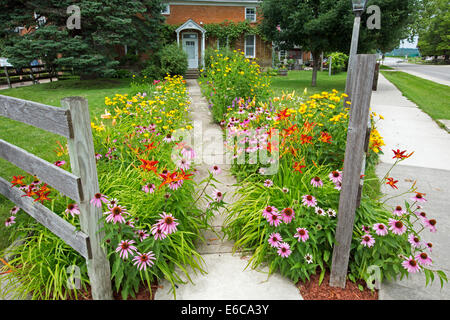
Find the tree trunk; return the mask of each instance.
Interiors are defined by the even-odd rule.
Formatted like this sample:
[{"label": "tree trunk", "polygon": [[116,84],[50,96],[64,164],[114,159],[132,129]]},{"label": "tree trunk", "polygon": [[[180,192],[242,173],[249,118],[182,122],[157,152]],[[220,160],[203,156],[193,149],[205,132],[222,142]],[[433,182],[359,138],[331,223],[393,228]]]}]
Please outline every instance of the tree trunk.
[{"label": "tree trunk", "polygon": [[320,52],[314,51],[313,53],[312,51],[313,61],[313,66],[312,81],[311,85],[312,87],[316,87],[317,85],[317,73],[319,68],[320,58]]}]

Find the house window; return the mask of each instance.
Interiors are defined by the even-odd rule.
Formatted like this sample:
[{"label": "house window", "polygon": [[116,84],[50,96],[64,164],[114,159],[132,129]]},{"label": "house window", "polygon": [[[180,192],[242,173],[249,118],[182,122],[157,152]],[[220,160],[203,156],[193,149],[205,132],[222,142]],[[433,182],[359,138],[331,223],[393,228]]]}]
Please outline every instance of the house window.
[{"label": "house window", "polygon": [[254,7],[248,7],[250,8],[245,8],[245,19],[251,22],[256,22],[256,8]]},{"label": "house window", "polygon": [[229,39],[227,35],[226,39],[218,39],[217,42],[217,49],[219,50],[223,48],[228,48],[229,46]]},{"label": "house window", "polygon": [[256,36],[254,35],[247,35],[245,38],[245,54],[246,58],[255,58],[256,54]]},{"label": "house window", "polygon": [[163,4],[163,8],[161,12],[161,14],[166,15],[170,15],[170,5],[168,4]]}]

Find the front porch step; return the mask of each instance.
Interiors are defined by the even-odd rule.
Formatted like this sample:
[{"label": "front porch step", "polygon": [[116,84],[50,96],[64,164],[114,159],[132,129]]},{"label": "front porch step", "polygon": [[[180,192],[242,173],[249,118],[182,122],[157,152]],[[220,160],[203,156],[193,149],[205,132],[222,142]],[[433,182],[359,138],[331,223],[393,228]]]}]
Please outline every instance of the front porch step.
[{"label": "front porch step", "polygon": [[199,78],[199,73],[198,69],[188,69],[185,76],[186,79],[195,79]]}]

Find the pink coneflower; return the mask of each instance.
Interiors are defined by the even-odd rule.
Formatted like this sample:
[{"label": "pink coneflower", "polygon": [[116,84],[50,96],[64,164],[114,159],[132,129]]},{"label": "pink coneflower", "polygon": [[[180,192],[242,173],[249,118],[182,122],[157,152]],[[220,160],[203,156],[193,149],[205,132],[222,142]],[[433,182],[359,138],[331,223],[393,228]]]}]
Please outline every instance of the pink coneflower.
[{"label": "pink coneflower", "polygon": [[420,218],[423,223],[425,220],[427,220],[426,216],[427,216],[425,212],[421,212],[417,213],[415,211],[415,215],[416,214],[418,218]]},{"label": "pink coneflower", "polygon": [[163,141],[167,142],[168,143],[172,142],[173,140],[173,138],[171,134],[167,134],[163,139]]},{"label": "pink coneflower", "polygon": [[396,206],[394,210],[393,209],[393,214],[397,216],[403,216],[401,215],[406,214],[406,211],[400,206]]},{"label": "pink coneflower", "polygon": [[146,270],[147,266],[150,267],[154,264],[153,260],[156,260],[155,256],[152,251],[147,252],[149,253],[144,253],[142,254],[138,252],[137,251],[137,255],[133,258],[133,261],[135,261],[133,265],[137,265],[137,268],[140,270],[144,269],[144,271]]},{"label": "pink coneflower", "polygon": [[315,213],[321,216],[326,216],[326,212],[321,208],[316,206],[315,209]]},{"label": "pink coneflower", "polygon": [[429,219],[431,220],[425,219],[423,222],[425,226],[429,228],[430,232],[436,232],[436,220],[434,219]]},{"label": "pink coneflower", "polygon": [[269,206],[264,209],[262,214],[266,219],[273,214],[277,214],[278,213],[278,209],[272,206]]},{"label": "pink coneflower", "polygon": [[366,226],[363,225],[362,227],[362,231],[366,233],[370,233],[370,227]]},{"label": "pink coneflower", "polygon": [[66,164],[66,161],[62,160],[58,161],[57,161],[53,164],[55,165],[59,167],[60,167]]},{"label": "pink coneflower", "polygon": [[370,234],[366,234],[362,236],[362,240],[361,243],[363,246],[371,247],[375,244],[375,240]]},{"label": "pink coneflower", "polygon": [[289,257],[289,256],[292,252],[288,243],[284,242],[282,243],[280,243],[278,249],[277,253],[282,257],[285,258]]},{"label": "pink coneflower", "polygon": [[188,159],[185,159],[183,158],[179,160],[177,164],[178,168],[179,168],[185,171],[189,170],[191,163]]},{"label": "pink coneflower", "polygon": [[317,205],[317,202],[314,196],[310,195],[306,195],[302,196],[302,201],[303,205],[310,207],[313,207]]},{"label": "pink coneflower", "polygon": [[73,203],[69,203],[66,208],[65,213],[69,214],[69,212],[72,216],[73,218],[75,215],[79,215],[80,213],[78,205]]},{"label": "pink coneflower", "polygon": [[152,235],[153,235],[155,240],[161,240],[166,238],[167,237],[167,233],[164,232],[161,228],[160,224],[154,224],[156,225],[152,226],[151,231]]},{"label": "pink coneflower", "polygon": [[282,189],[283,194],[284,193],[288,193],[289,191],[289,189],[285,187],[283,188]]},{"label": "pink coneflower", "polygon": [[416,260],[415,260],[410,256],[408,259],[402,262],[402,266],[410,273],[414,273],[419,271],[420,269],[418,264]]},{"label": "pink coneflower", "polygon": [[113,199],[109,199],[107,205],[108,209],[110,209],[118,205],[118,200],[115,198],[111,198]]},{"label": "pink coneflower", "polygon": [[429,251],[432,252],[432,245],[433,247],[432,243],[428,242],[430,243],[426,243],[426,246]]},{"label": "pink coneflower", "polygon": [[281,211],[282,216],[282,220],[287,224],[291,222],[295,215],[295,211],[293,209],[289,208],[286,208]]},{"label": "pink coneflower", "polygon": [[96,160],[100,160],[102,157],[102,155],[98,153],[96,153],[95,156]]},{"label": "pink coneflower", "polygon": [[10,214],[12,215],[16,215],[20,209],[19,207],[15,206],[10,210]]},{"label": "pink coneflower", "polygon": [[323,184],[322,180],[318,177],[317,176],[313,178],[310,183],[315,187],[322,187],[323,185]]},{"label": "pink coneflower", "polygon": [[312,263],[313,261],[313,257],[312,255],[308,253],[308,254],[305,255],[304,258],[308,264]]},{"label": "pink coneflower", "polygon": [[126,222],[124,216],[124,215],[128,214],[128,213],[125,208],[119,205],[115,205],[117,206],[110,208],[110,211],[105,213],[106,214],[110,213],[109,214],[106,218],[106,222],[108,222],[108,223],[112,221],[115,225],[118,221],[120,223],[124,223]]},{"label": "pink coneflower", "polygon": [[216,202],[220,202],[222,201],[224,196],[223,193],[217,190],[215,190],[214,193],[213,198]]},{"label": "pink coneflower", "polygon": [[120,241],[119,245],[116,249],[116,252],[119,252],[119,256],[124,260],[128,258],[128,254],[132,255],[133,253],[133,251],[137,251],[137,248],[131,244],[133,244],[136,242],[133,240],[123,240],[121,241]]},{"label": "pink coneflower", "polygon": [[264,185],[265,187],[269,187],[273,186],[273,181],[269,179],[267,179],[266,181],[265,179]]},{"label": "pink coneflower", "polygon": [[148,232],[147,234],[145,230],[137,230],[136,233],[138,236],[140,241],[142,241],[146,239],[148,236],[149,238],[149,236]]},{"label": "pink coneflower", "polygon": [[269,237],[268,241],[271,246],[276,248],[280,246],[278,245],[283,241],[281,235],[278,233],[272,233]]},{"label": "pink coneflower", "polygon": [[196,156],[195,152],[193,148],[189,146],[185,146],[181,151],[181,154],[187,158],[190,159],[196,158],[194,157]]},{"label": "pink coneflower", "polygon": [[302,241],[305,242],[309,239],[309,233],[307,229],[303,228],[298,228],[296,229],[297,233],[294,236],[294,238],[298,238],[298,242]]},{"label": "pink coneflower", "polygon": [[415,258],[422,266],[430,266],[432,264],[432,260],[428,255],[427,253],[423,252],[416,255]]},{"label": "pink coneflower", "polygon": [[374,223],[373,229],[377,235],[382,236],[384,236],[388,234],[388,230],[385,224],[381,223],[376,223],[375,225]]},{"label": "pink coneflower", "polygon": [[15,216],[12,216],[8,217],[5,221],[5,226],[8,227],[17,222],[15,222],[16,217]]},{"label": "pink coneflower", "polygon": [[92,199],[91,199],[90,203],[97,207],[101,208],[102,204],[102,202],[107,204],[108,200],[107,196],[104,195],[100,193],[96,193]]},{"label": "pink coneflower", "polygon": [[388,223],[390,226],[389,230],[391,230],[394,234],[401,235],[405,232],[406,232],[406,228],[407,229],[403,222],[398,220],[392,219],[390,218]]},{"label": "pink coneflower", "polygon": [[144,185],[141,190],[145,192],[146,193],[153,193],[155,191],[156,187],[154,184],[146,184],[148,185]]},{"label": "pink coneflower", "polygon": [[333,188],[339,191],[341,191],[342,187],[342,183],[341,182],[337,182],[336,184],[335,182],[335,187]]},{"label": "pink coneflower", "polygon": [[176,218],[174,218],[172,214],[168,214],[164,212],[163,213],[159,215],[163,218],[158,221],[161,226],[162,231],[168,234],[170,234],[177,231],[177,225],[179,225]]},{"label": "pink coneflower", "polygon": [[211,167],[211,172],[216,175],[220,174],[222,172],[220,167],[216,165],[215,165]]},{"label": "pink coneflower", "polygon": [[342,172],[337,170],[338,171],[332,171],[328,176],[331,181],[336,184],[339,182],[340,184],[342,181]]},{"label": "pink coneflower", "polygon": [[408,240],[411,245],[416,248],[419,248],[422,244],[419,237],[413,234],[411,234],[408,236]]},{"label": "pink coneflower", "polygon": [[327,210],[327,213],[330,218],[331,217],[336,217],[337,214],[336,211],[330,208]]},{"label": "pink coneflower", "polygon": [[180,180],[176,181],[169,183],[169,189],[174,190],[174,191],[177,190],[183,185],[184,181],[183,180]]},{"label": "pink coneflower", "polygon": [[410,198],[411,200],[416,202],[425,203],[427,201],[424,197],[425,194],[424,193],[416,192],[416,195],[415,196]]},{"label": "pink coneflower", "polygon": [[282,223],[282,220],[279,214],[277,213],[273,213],[270,215],[268,215],[267,220],[271,226],[275,226],[276,227]]},{"label": "pink coneflower", "polygon": [[125,225],[129,226],[129,227],[133,228],[135,227],[134,222],[135,224],[135,221],[130,219],[131,220],[127,220],[125,223]]}]

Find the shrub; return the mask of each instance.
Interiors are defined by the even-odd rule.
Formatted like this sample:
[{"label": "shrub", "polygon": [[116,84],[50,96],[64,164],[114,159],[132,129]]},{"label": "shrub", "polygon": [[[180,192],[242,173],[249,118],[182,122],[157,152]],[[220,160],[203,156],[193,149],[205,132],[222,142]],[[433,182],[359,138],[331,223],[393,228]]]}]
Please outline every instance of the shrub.
[{"label": "shrub", "polygon": [[[344,71],[347,70],[347,66],[349,57],[345,54],[340,52],[335,52],[331,54],[330,55],[332,59],[332,74],[336,74]],[[328,66],[328,62],[327,62],[327,68]]]},{"label": "shrub", "polygon": [[184,76],[187,70],[188,66],[188,60],[187,53],[180,47],[176,43],[164,46],[159,54],[160,58],[161,71],[163,75],[169,74],[173,76],[176,75],[180,75]]}]

